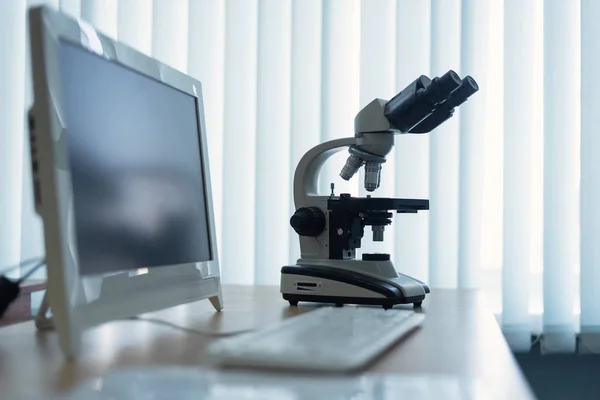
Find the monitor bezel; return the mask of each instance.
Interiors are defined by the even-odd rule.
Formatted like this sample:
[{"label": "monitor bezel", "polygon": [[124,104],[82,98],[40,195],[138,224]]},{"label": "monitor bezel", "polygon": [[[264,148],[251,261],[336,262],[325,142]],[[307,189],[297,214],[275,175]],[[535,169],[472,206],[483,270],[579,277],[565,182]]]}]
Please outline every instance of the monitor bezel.
[{"label": "monitor bezel", "polygon": [[[201,82],[126,45],[103,34],[84,21],[74,19],[46,5],[29,9],[29,21],[34,102],[30,112],[30,136],[32,159],[32,173],[37,212],[43,220],[47,270],[47,296],[55,327],[59,334],[60,344],[67,358],[75,356],[80,350],[82,332],[86,329],[106,322],[208,298],[218,310],[222,307],[220,275],[207,143]],[[149,268],[147,273],[141,274],[136,269],[102,276],[83,276],[79,273],[72,207],[72,192],[65,120],[61,117],[63,109],[59,49],[62,40],[195,97],[202,168],[204,179],[211,255],[212,261]]]}]

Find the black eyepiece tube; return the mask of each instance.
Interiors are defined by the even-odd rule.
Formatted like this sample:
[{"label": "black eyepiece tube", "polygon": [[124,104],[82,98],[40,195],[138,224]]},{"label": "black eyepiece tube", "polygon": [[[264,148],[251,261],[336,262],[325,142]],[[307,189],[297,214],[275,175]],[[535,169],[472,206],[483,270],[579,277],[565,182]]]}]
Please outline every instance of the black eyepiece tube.
[{"label": "black eyepiece tube", "polygon": [[440,77],[436,77],[432,80],[430,85],[426,89],[424,96],[426,98],[435,105],[447,99],[451,93],[461,86],[461,78],[452,70],[450,70]]},{"label": "black eyepiece tube", "polygon": [[464,102],[469,96],[478,91],[478,85],[472,77],[468,76],[461,80],[456,72],[450,70],[444,74],[431,80],[423,74],[385,104],[384,115],[393,127],[401,132],[426,133],[452,116],[453,109]]},{"label": "black eyepiece tube", "polygon": [[450,93],[457,89],[462,84],[461,79],[457,73],[452,70],[450,70],[439,78],[438,77],[440,89],[447,93]]},{"label": "black eyepiece tube", "polygon": [[471,77],[467,75],[462,81],[459,87],[451,93],[447,101],[443,102],[435,111],[410,130],[409,133],[426,133],[430,132],[448,119],[453,116],[454,109],[463,103],[473,94],[479,90],[479,88],[475,80]]},{"label": "black eyepiece tube", "polygon": [[407,132],[412,127],[432,112],[432,106],[428,101],[424,100],[424,94],[431,83],[431,80],[423,74],[385,104],[384,115],[392,125],[403,132]]},{"label": "black eyepiece tube", "polygon": [[446,108],[453,108],[458,106],[465,102],[468,98],[479,90],[478,84],[476,82],[471,76],[466,76],[462,81],[459,87],[453,92],[449,98],[446,103]]}]

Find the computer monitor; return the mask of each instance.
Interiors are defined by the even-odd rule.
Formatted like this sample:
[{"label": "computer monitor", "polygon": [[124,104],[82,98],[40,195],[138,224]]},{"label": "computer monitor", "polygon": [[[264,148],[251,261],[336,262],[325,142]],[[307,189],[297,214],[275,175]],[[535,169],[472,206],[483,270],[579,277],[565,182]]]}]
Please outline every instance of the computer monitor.
[{"label": "computer monitor", "polygon": [[222,309],[222,300],[201,85],[197,80],[100,33],[87,23],[73,19],[53,9],[44,6],[30,9],[30,40],[35,101],[29,113],[30,136],[35,206],[43,220],[47,269],[47,299],[64,354],[75,357],[79,350],[82,332],[87,328],[109,321],[208,298],[217,310]]}]

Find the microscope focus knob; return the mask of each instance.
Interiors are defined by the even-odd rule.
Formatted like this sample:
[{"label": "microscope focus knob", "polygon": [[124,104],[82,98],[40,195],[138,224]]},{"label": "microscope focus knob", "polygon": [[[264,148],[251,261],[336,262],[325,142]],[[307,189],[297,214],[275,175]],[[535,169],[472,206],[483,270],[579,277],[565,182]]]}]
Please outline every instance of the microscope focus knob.
[{"label": "microscope focus knob", "polygon": [[323,232],[326,224],[325,215],[321,209],[317,207],[303,207],[298,209],[290,219],[290,224],[297,234],[301,236],[317,236]]}]

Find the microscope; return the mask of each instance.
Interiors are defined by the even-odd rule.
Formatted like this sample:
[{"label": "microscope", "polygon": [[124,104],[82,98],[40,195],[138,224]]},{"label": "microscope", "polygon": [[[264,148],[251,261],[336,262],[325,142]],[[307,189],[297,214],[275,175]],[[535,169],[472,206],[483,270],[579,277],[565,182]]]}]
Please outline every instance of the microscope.
[{"label": "microscope", "polygon": [[396,271],[388,253],[364,253],[361,260],[356,260],[356,249],[360,248],[366,227],[371,227],[373,241],[383,242],[385,227],[391,224],[393,213],[414,213],[429,209],[429,200],[396,198],[353,197],[349,194],[335,195],[333,183],[331,195],[318,195],[319,171],[330,156],[346,148],[350,153],[340,173],[342,179],[349,180],[364,166],[364,186],[367,192],[374,192],[380,185],[380,174],[387,155],[393,147],[395,134],[421,134],[430,132],[452,116],[455,108],[463,103],[479,89],[473,77],[460,78],[458,74],[451,70],[441,76],[431,79],[423,74],[390,100],[375,99],[358,112],[354,120],[355,132],[353,137],[335,139],[320,144],[309,150],[300,160],[294,175],[294,201],[296,210],[289,223],[299,236],[301,255],[296,264],[282,267],[280,289],[283,298],[295,307],[300,301],[330,303],[340,306],[347,304],[361,304],[378,305],[387,310],[397,304],[413,304],[418,308],[430,290],[426,283]]}]

